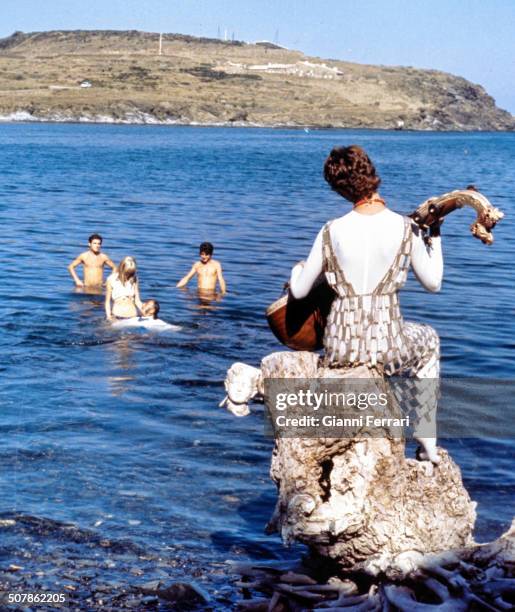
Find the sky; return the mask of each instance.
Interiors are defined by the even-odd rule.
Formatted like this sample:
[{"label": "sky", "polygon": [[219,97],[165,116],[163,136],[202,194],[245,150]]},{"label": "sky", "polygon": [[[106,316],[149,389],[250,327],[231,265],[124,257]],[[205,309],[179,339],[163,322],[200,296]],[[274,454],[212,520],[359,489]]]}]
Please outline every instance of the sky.
[{"label": "sky", "polygon": [[16,31],[41,31],[55,29],[135,29],[154,32],[179,33],[210,37],[225,36],[249,42],[269,40],[314,56],[372,64],[413,66],[447,71],[483,85],[501,107],[515,114],[515,0],[86,0],[0,0],[0,36],[7,36]]}]

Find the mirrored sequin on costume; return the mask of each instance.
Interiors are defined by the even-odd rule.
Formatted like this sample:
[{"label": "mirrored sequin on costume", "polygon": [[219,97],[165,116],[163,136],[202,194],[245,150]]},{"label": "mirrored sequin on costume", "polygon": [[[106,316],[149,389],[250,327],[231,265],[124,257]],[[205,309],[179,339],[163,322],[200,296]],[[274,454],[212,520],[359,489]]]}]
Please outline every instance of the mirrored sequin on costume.
[{"label": "mirrored sequin on costume", "polygon": [[[351,366],[365,364],[378,367],[388,376],[413,377],[417,379],[433,379],[422,391],[420,382],[414,383],[412,393],[417,415],[433,420],[438,394],[439,360],[439,339],[435,330],[429,325],[403,321],[399,304],[398,291],[405,284],[410,263],[410,256],[413,236],[410,219],[404,217],[404,232],[402,242],[391,266],[371,294],[357,294],[351,284],[347,281],[335,255],[330,235],[331,222],[325,225],[323,232],[323,258],[325,275],[328,283],[336,294],[328,318],[324,336],[325,364],[329,366]],[[404,393],[408,392],[404,385]]]}]

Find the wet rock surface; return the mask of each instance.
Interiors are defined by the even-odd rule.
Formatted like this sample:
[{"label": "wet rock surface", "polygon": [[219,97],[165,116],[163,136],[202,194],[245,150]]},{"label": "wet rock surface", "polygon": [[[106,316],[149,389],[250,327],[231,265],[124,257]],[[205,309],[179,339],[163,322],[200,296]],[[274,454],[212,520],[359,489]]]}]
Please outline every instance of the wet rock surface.
[{"label": "wet rock surface", "polygon": [[433,612],[501,611],[515,608],[515,575],[514,571],[515,520],[511,529],[492,543],[448,551],[439,555],[428,555],[421,557],[417,568],[388,575],[372,576],[364,572],[339,572],[326,563],[322,563],[306,558],[304,562],[232,565],[233,573],[241,576],[235,583],[241,590],[241,598],[236,609],[248,611],[297,612],[308,610],[330,609],[346,611]]},{"label": "wet rock surface", "polygon": [[[25,515],[3,515],[0,524],[0,535],[2,539],[0,550],[0,591],[4,598],[0,606],[0,610],[100,610],[104,611],[125,610],[230,610],[234,603],[235,591],[227,582],[225,567],[218,570],[214,567],[204,568],[182,551],[166,556],[145,549],[129,541],[104,539],[94,532],[54,521]],[[28,593],[65,594],[66,602],[63,606],[18,604],[6,605],[5,599],[8,593],[17,594]],[[212,572],[218,573],[219,588],[213,588]]]}]

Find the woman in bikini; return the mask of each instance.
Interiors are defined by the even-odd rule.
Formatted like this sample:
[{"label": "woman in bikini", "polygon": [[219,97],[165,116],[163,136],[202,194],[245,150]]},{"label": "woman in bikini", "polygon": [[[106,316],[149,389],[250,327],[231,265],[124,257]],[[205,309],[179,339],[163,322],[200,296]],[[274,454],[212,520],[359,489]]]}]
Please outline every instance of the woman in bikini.
[{"label": "woman in bikini", "polygon": [[135,259],[132,257],[125,257],[118,266],[117,270],[107,278],[106,286],[105,309],[107,320],[120,319],[125,319],[136,317],[142,309],[142,303],[140,297],[137,276],[137,268]]},{"label": "woman in bikini", "polygon": [[[380,181],[374,166],[365,151],[357,146],[333,149],[325,162],[324,177],[333,190],[353,204],[353,209],[345,215],[327,223],[319,232],[306,263],[297,264],[291,272],[290,287],[294,298],[306,297],[319,275],[323,272],[336,295],[328,318],[324,339],[325,361],[327,365],[344,366],[364,364],[377,367],[388,376],[400,375],[422,379],[439,379],[439,337],[431,326],[402,321],[397,291],[404,285],[410,264],[418,280],[427,291],[439,292],[443,273],[443,259],[438,227],[432,228],[432,245],[428,247],[414,224],[409,219],[389,210],[377,191]],[[434,431],[437,392],[434,384],[429,399],[416,396],[416,401],[426,403],[422,410],[426,419],[432,420],[424,431]],[[420,457],[438,463],[435,437],[424,437],[415,435],[423,448]],[[415,396],[421,395],[415,384]]]}]

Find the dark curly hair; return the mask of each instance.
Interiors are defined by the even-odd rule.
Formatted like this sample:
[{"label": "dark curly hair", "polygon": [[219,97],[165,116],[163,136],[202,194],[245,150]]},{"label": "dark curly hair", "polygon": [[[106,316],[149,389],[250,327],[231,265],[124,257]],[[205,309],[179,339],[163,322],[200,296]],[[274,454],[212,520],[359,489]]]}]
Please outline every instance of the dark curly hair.
[{"label": "dark curly hair", "polygon": [[345,147],[337,147],[332,150],[324,164],[324,177],[333,190],[352,202],[356,202],[369,196],[377,190],[381,180],[377,174],[374,166],[367,154],[362,148],[356,145]]},{"label": "dark curly hair", "polygon": [[214,250],[212,243],[208,242],[204,242],[200,244],[199,248],[199,252],[200,254],[204,253],[208,255],[212,255]]}]

